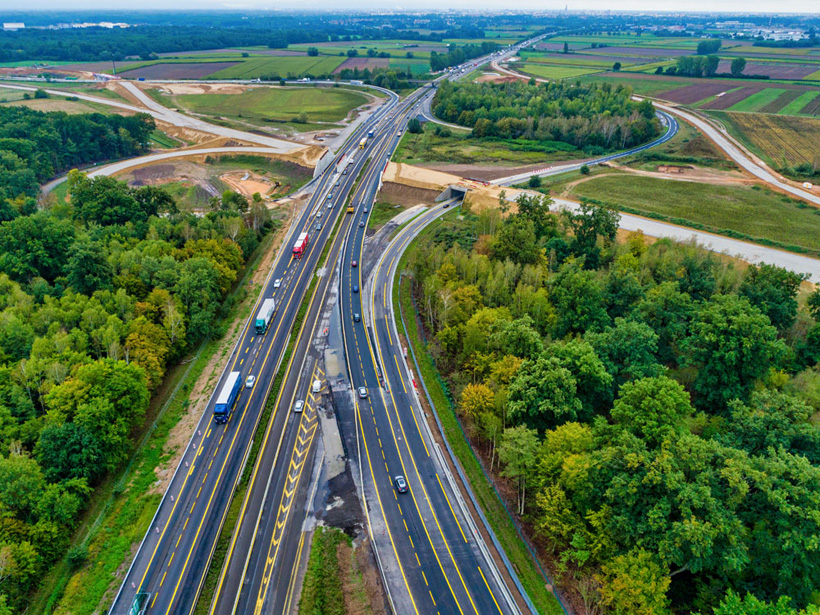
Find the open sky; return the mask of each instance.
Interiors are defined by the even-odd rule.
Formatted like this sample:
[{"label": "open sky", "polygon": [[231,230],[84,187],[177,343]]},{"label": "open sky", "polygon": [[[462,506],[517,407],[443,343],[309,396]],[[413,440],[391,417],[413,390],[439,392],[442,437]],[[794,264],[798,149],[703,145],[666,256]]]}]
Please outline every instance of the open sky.
[{"label": "open sky", "polygon": [[[295,9],[338,10],[349,9],[402,10],[433,9],[499,9],[498,0],[447,0],[441,3],[430,0],[383,2],[376,0],[342,0],[328,4],[326,0],[283,0],[279,2],[268,0],[178,0],[173,3],[173,10],[200,9]],[[678,2],[650,0],[621,0],[616,3],[612,0],[514,0],[504,3],[504,9],[539,10],[563,9],[568,2],[570,10],[667,11],[680,12],[682,7]],[[708,11],[733,12],[820,13],[820,3],[816,0],[718,0],[688,0],[685,4],[686,12],[704,12]],[[71,10],[95,9],[160,10],[170,8],[167,0],[77,0],[71,3]],[[26,10],[52,10],[66,8],[65,2],[58,0],[28,0],[25,4]]]}]

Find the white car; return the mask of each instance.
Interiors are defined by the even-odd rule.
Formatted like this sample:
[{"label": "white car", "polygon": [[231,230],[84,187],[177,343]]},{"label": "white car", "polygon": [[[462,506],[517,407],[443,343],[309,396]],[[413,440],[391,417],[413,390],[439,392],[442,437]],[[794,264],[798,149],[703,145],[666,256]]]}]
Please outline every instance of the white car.
[{"label": "white car", "polygon": [[277,289],[281,287],[281,282],[282,282],[281,278],[276,278],[278,279],[275,279],[273,287],[275,288],[273,289]]},{"label": "white car", "polygon": [[304,407],[304,400],[299,399],[295,402],[294,406],[293,411],[297,413],[301,413],[303,411]]},{"label": "white car", "polygon": [[359,387],[358,389],[358,393],[359,397],[363,399],[368,397],[368,392],[366,388],[364,387]]},{"label": "white car", "polygon": [[255,376],[253,375],[249,375],[246,380],[245,385],[245,387],[249,389],[253,387],[255,383]]}]

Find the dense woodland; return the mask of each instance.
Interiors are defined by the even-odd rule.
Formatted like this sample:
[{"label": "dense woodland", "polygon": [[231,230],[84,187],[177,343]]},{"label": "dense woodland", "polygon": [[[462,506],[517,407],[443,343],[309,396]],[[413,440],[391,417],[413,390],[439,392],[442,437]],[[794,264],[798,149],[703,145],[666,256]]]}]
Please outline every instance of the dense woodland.
[{"label": "dense woodland", "polygon": [[818,600],[820,581],[820,372],[820,291],[797,303],[802,276],[771,266],[749,266],[665,239],[651,243],[638,233],[616,244],[617,213],[586,206],[581,213],[550,214],[545,200],[523,197],[516,212],[502,220],[497,210],[445,221],[425,238],[410,260],[417,310],[431,339],[431,349],[466,427],[488,468],[507,481],[511,507],[527,522],[541,548],[549,554],[559,582],[586,604],[588,614],[663,615],[674,612],[726,615],[793,615]]},{"label": "dense woodland", "polygon": [[[227,192],[204,217],[178,211],[173,199],[163,190],[149,186],[133,188],[106,176],[92,180],[74,170],[69,175],[70,201],[37,208],[34,197],[38,181],[67,166],[111,156],[120,156],[137,150],[154,124],[148,117],[131,118],[45,114],[17,108],[4,108],[0,129],[0,195],[0,392],[0,614],[23,612],[27,596],[53,562],[64,556],[73,530],[95,485],[110,471],[119,467],[132,450],[132,435],[144,417],[152,393],[162,381],[166,368],[206,337],[219,333],[219,316],[225,298],[269,223],[264,205]],[[85,552],[74,550],[68,556],[72,565],[82,565]]]},{"label": "dense woodland", "polygon": [[661,128],[651,101],[634,102],[630,88],[625,86],[613,86],[607,83],[585,85],[556,82],[537,84],[533,80],[529,84],[518,81],[499,84],[488,83],[442,82],[434,99],[433,108],[435,115],[441,119],[472,128],[472,135],[476,137],[492,137],[530,141],[567,143],[592,155],[644,143],[659,135]]}]

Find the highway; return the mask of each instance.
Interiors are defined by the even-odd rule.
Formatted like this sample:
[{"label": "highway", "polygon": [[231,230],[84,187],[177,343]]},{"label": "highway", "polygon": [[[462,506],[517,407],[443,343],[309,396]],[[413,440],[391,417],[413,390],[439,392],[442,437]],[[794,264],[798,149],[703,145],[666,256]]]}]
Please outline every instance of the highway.
[{"label": "highway", "polygon": [[[286,613],[294,604],[292,575],[304,554],[301,529],[306,509],[303,502],[307,484],[302,471],[311,464],[311,445],[315,435],[317,407],[326,391],[323,374],[317,364],[320,357],[312,343],[318,334],[318,321],[331,293],[332,265],[338,262],[340,252],[350,233],[358,228],[356,216],[340,212],[343,217],[339,232],[329,250],[328,267],[309,303],[308,315],[297,340],[294,362],[299,368],[288,371],[275,404],[292,417],[286,424],[270,423],[248,490],[220,577],[211,611],[216,614],[245,613]],[[413,96],[389,110],[379,122],[369,125],[376,136],[369,139],[365,149],[357,152],[356,172],[348,174],[336,193],[337,203],[332,211],[346,211],[344,200],[348,194],[355,204],[376,191],[383,164],[376,163],[383,154],[383,136],[388,127],[400,124],[414,100]],[[296,398],[305,400],[305,409],[300,415],[289,412]],[[309,387],[314,380],[322,381],[322,390],[315,394]]]},{"label": "highway", "polygon": [[[110,613],[128,613],[136,595],[147,597],[146,612],[170,614],[189,613],[193,610],[233,494],[290,335],[291,330],[323,248],[331,233],[334,217],[340,215],[344,191],[333,187],[334,175],[332,166],[319,180],[309,204],[294,223],[271,269],[261,297],[274,297],[278,305],[273,322],[265,335],[257,335],[248,322],[231,356],[228,366],[213,389],[211,399],[163,498],[112,605]],[[250,389],[243,388],[229,421],[223,425],[214,423],[212,417],[214,396],[233,369],[239,371],[243,382],[250,375],[256,376],[256,384]],[[301,231],[310,232],[308,248],[301,259],[293,258],[290,248]],[[282,428],[287,412],[277,404],[270,421]],[[371,122],[378,121],[390,108],[386,104],[353,137],[364,134]],[[360,156],[352,166],[352,171],[345,176],[347,189],[364,162]],[[321,229],[316,229],[316,210],[322,210]],[[327,210],[327,193],[332,193],[333,209]],[[356,139],[352,138],[346,150],[355,151]],[[277,278],[282,286],[275,288]]]}]

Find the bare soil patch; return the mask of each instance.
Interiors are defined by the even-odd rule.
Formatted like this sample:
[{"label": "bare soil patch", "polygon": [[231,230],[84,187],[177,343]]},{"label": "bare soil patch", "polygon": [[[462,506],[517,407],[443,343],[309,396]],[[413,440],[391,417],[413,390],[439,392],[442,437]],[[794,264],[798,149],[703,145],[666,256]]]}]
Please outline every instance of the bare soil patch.
[{"label": "bare soil patch", "polygon": [[662,93],[657,97],[681,104],[691,104],[712,96],[725,92],[728,89],[725,83],[696,83]]},{"label": "bare soil patch", "polygon": [[[747,75],[766,75],[773,79],[802,79],[816,71],[817,65],[753,63],[747,63],[744,73]],[[721,60],[719,64],[717,73],[729,73],[732,60]]]},{"label": "bare soil patch", "polygon": [[498,73],[486,73],[474,80],[480,83],[486,82],[499,83],[505,83],[519,80],[519,78],[508,75],[502,75]]},{"label": "bare soil patch", "polygon": [[707,109],[723,110],[728,108],[756,93],[761,91],[762,87],[756,87],[750,86],[741,88],[732,92],[725,93],[725,94],[716,98],[712,101],[702,106],[702,108]]},{"label": "bare soil patch", "polygon": [[162,85],[162,89],[173,95],[202,94],[240,94],[245,91],[249,87],[241,84],[223,83],[206,84],[184,83],[168,83]]},{"label": "bare soil patch", "polygon": [[121,76],[129,78],[162,79],[197,79],[205,77],[221,70],[229,68],[237,64],[238,62],[199,62],[195,63],[174,63],[156,64],[124,71],[120,73]]},{"label": "bare soil patch", "polygon": [[265,178],[255,173],[238,171],[240,172],[234,172],[226,173],[220,176],[220,180],[227,184],[232,190],[250,198],[253,194],[258,193],[264,197],[268,195],[278,187]]}]

